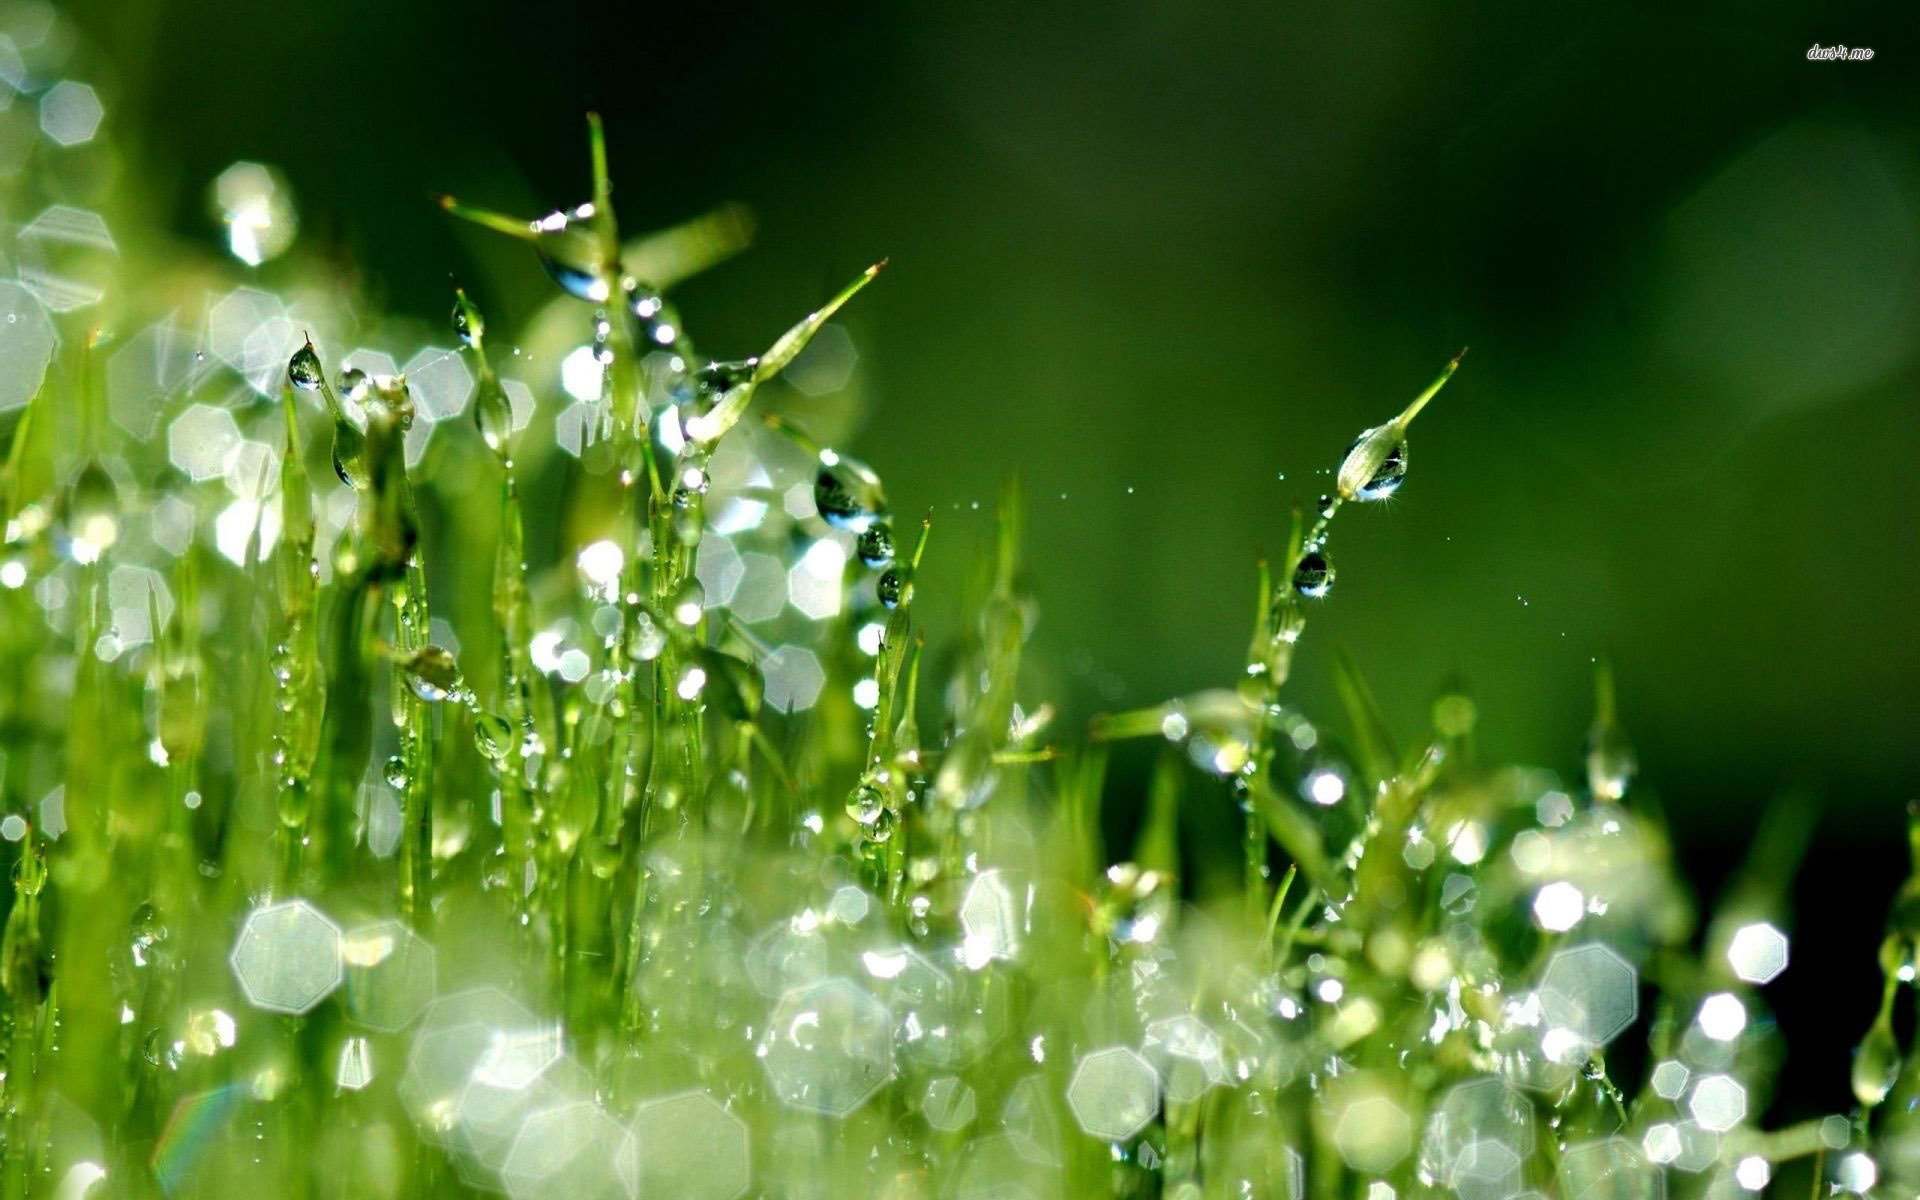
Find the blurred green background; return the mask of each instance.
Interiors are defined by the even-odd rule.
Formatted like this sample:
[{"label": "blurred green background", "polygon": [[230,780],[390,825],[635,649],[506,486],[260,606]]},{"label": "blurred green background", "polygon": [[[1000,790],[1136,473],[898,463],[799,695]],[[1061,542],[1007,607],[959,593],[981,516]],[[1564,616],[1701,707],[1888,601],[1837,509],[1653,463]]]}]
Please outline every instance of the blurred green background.
[{"label": "blurred green background", "polygon": [[[1479,699],[1483,752],[1573,770],[1590,716],[1594,656],[1616,663],[1622,716],[1697,876],[1712,887],[1773,795],[1799,784],[1826,810],[1803,883],[1796,977],[1781,1012],[1835,1013],[1837,1045],[1866,1025],[1879,917],[1904,868],[1903,809],[1920,775],[1920,569],[1913,486],[1920,445],[1920,170],[1914,20],[1863,4],[1714,6],[1682,18],[1650,5],[1352,5],[1117,3],[700,7],[310,0],[299,5],[75,0],[66,7],[116,72],[100,81],[144,191],[183,235],[214,243],[205,182],[239,157],[277,163],[292,180],[306,239],[337,247],[394,309],[443,320],[450,271],[470,283],[508,328],[550,292],[523,249],[450,224],[426,199],[436,189],[529,214],[585,195],[582,111],[607,114],[622,217],[633,228],[665,224],[733,198],[759,215],[757,248],[681,290],[682,309],[709,352],[749,353],[867,261],[890,254],[894,268],[849,311],[868,416],[852,444],[884,473],[896,510],[936,509],[934,557],[919,594],[934,635],[960,621],[957,585],[1006,475],[1028,487],[1039,662],[1068,721],[1227,681],[1244,654],[1256,549],[1281,549],[1291,502],[1312,499],[1357,431],[1392,414],[1463,344],[1468,365],[1414,430],[1410,482],[1393,503],[1347,514],[1333,546],[1340,582],[1310,628],[1294,696],[1307,709],[1331,714],[1330,651],[1345,643],[1402,731],[1415,729],[1441,680],[1458,671]],[[1813,42],[1875,47],[1868,63],[1807,62]],[[1845,1064],[1827,1060],[1800,1078],[1837,1091]],[[1840,1012],[1822,980],[1846,983]]]}]

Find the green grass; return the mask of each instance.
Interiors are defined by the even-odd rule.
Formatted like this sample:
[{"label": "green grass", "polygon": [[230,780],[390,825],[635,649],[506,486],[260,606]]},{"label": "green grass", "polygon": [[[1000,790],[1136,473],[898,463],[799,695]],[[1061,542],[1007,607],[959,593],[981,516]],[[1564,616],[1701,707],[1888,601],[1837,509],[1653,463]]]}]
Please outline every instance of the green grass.
[{"label": "green grass", "polygon": [[[913,601],[924,555],[966,555],[927,519],[893,517],[879,475],[816,436],[774,383],[878,265],[744,360],[707,360],[658,291],[740,249],[747,225],[730,210],[636,241],[617,229],[598,123],[589,204],[534,223],[447,199],[448,212],[528,242],[570,295],[514,348],[461,289],[452,315],[470,394],[432,357],[409,379],[341,368],[378,322],[306,299],[322,330],[293,337],[295,311],[256,322],[298,349],[263,377],[249,342],[217,361],[154,354],[156,386],[129,406],[118,374],[173,296],[161,275],[58,322],[64,340],[32,402],[11,417],[0,599],[0,768],[8,864],[0,1196],[629,1196],[1303,1196],[1736,1195],[1779,1173],[1818,1171],[1808,1185],[1911,1192],[1920,1172],[1909,1110],[1920,1089],[1893,1020],[1911,971],[1914,896],[1903,895],[1885,950],[1886,1001],[1854,1064],[1855,1111],[1780,1129],[1762,1122],[1782,1045],[1760,988],[1784,965],[1795,808],[1764,823],[1750,863],[1703,920],[1675,868],[1658,812],[1642,797],[1605,669],[1581,777],[1479,760],[1472,698],[1450,691],[1411,738],[1391,731],[1355,668],[1336,662],[1342,713],[1297,712],[1284,687],[1315,609],[1334,588],[1333,520],[1402,486],[1410,427],[1462,360],[1338,459],[1333,493],[1293,516],[1282,556],[1257,568],[1247,660],[1212,690],[1061,731],[1020,665],[1032,612],[1018,488],[1005,492],[958,629],[922,630]],[[1143,814],[1106,814],[1108,756],[1128,738],[1162,744]],[[1220,861],[1186,832],[1210,810],[1244,817],[1241,848]],[[590,403],[560,393],[551,350],[583,346],[598,389]]]}]

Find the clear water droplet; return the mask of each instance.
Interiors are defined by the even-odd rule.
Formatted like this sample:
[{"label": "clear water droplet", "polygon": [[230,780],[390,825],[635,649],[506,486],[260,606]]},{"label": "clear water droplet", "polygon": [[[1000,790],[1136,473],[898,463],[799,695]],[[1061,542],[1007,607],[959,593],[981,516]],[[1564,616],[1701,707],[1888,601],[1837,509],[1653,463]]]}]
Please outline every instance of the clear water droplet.
[{"label": "clear water droplet", "polygon": [[859,535],[884,518],[888,509],[879,477],[865,464],[830,451],[821,452],[814,490],[815,505],[819,514],[830,526]]},{"label": "clear water droplet", "polygon": [[319,391],[324,380],[323,368],[313,344],[309,341],[302,345],[291,357],[288,367],[288,379],[293,386],[304,391]]},{"label": "clear water droplet", "polygon": [[1886,1098],[1898,1074],[1901,1058],[1899,1047],[1890,1023],[1884,1020],[1877,1020],[1857,1048],[1851,1072],[1851,1085],[1857,1100],[1868,1108],[1877,1105]]},{"label": "clear water droplet", "polygon": [[387,759],[384,770],[384,777],[388,784],[396,789],[405,789],[410,781],[410,775],[403,757],[394,754]]},{"label": "clear water droplet", "polygon": [[98,461],[89,461],[74,479],[66,498],[66,528],[72,543],[72,554],[76,561],[93,562],[119,539],[121,514],[117,486]]},{"label": "clear water droplet", "polygon": [[411,653],[402,663],[409,687],[420,699],[430,702],[441,702],[461,689],[461,677],[456,660],[452,653],[442,646],[430,644]]},{"label": "clear water droplet", "polygon": [[365,403],[371,389],[371,378],[367,372],[357,367],[348,367],[340,375],[338,389],[343,399],[359,404]]},{"label": "clear water droplet", "polygon": [[493,713],[479,712],[474,716],[474,736],[476,747],[484,757],[495,763],[503,762],[508,756],[514,740],[512,726],[505,718]]},{"label": "clear water droplet", "polygon": [[1334,581],[1335,571],[1328,559],[1317,550],[1306,554],[1298,561],[1292,580],[1293,587],[1299,595],[1310,598],[1319,598],[1327,595]]},{"label": "clear water droplet", "polygon": [[[1393,495],[1404,481],[1408,467],[1407,443],[1404,437],[1389,441],[1386,427],[1365,430],[1349,447],[1345,462],[1359,465],[1369,463],[1373,454],[1382,455],[1363,482],[1356,482],[1352,488],[1352,498],[1361,501],[1378,501]],[[1343,486],[1348,482],[1346,466],[1342,466]],[[1375,439],[1385,445],[1368,445],[1370,439]]]},{"label": "clear water droplet", "polygon": [[872,826],[878,823],[885,812],[885,792],[871,780],[862,780],[851,792],[846,803],[846,810],[849,816],[862,826]]},{"label": "clear water droplet", "polygon": [[895,555],[895,550],[891,527],[884,522],[875,522],[859,535],[856,544],[856,552],[864,564],[873,568],[881,568],[891,563]]},{"label": "clear water droplet", "polygon": [[897,566],[883,572],[876,582],[876,595],[880,603],[888,609],[896,609],[911,597],[911,583],[906,574]]},{"label": "clear water droplet", "polygon": [[451,319],[453,330],[462,344],[470,348],[475,347],[484,335],[484,320],[478,310],[462,296],[457,298],[452,310]]}]

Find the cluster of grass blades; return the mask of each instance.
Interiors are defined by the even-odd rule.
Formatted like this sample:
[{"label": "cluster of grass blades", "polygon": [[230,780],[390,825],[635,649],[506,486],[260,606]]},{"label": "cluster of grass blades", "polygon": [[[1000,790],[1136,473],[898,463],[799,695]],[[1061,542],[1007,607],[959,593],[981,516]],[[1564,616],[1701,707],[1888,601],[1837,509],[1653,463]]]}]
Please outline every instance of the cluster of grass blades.
[{"label": "cluster of grass blades", "polygon": [[[1703,923],[1675,870],[1602,676],[1583,780],[1476,760],[1472,699],[1446,693],[1417,739],[1396,738],[1350,664],[1337,671],[1344,712],[1327,722],[1288,706],[1284,685],[1313,607],[1334,584],[1330,529],[1339,512],[1391,495],[1407,477],[1409,425],[1454,373],[1458,357],[1403,412],[1357,437],[1313,512],[1295,512],[1283,557],[1261,567],[1248,658],[1224,686],[1058,736],[1020,671],[1033,606],[1022,582],[1019,493],[1007,491],[959,629],[929,648],[913,614],[931,520],[895,521],[876,472],[755,398],[880,270],[877,264],[750,358],[703,358],[661,288],[739,248],[740,218],[727,212],[645,240],[622,238],[597,121],[589,202],[528,221],[445,200],[448,212],[529,243],[568,300],[567,395],[489,328],[473,295],[456,293],[451,350],[406,371],[305,335],[266,292],[230,292],[204,318],[215,358],[154,341],[1,284],[10,324],[51,328],[33,398],[12,417],[0,566],[0,848],[12,870],[0,964],[0,1197],[63,1196],[953,1197],[1728,1197],[1765,1191],[1780,1170],[1812,1170],[1814,1187],[1891,1194],[1920,1187],[1919,1074],[1896,1032],[1920,906],[1904,895],[1885,948],[1885,1002],[1856,1059],[1854,1111],[1773,1130],[1762,1124],[1781,1044],[1761,991],[1788,967],[1786,879],[1804,834],[1790,805],[1764,823],[1751,861]],[[1133,845],[1105,842],[1108,749],[1128,737],[1165,743]],[[1218,804],[1245,814],[1244,856],[1183,871],[1182,809]],[[134,350],[163,383],[123,403],[113,372]]]}]

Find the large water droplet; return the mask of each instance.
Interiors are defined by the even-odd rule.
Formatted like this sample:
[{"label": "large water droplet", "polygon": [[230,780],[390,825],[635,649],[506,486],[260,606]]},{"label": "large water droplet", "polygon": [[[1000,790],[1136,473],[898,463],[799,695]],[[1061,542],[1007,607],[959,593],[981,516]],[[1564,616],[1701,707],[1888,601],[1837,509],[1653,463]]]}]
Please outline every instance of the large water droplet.
[{"label": "large water droplet", "polygon": [[552,280],[569,294],[579,299],[595,303],[603,303],[609,298],[606,283],[599,273],[589,268],[563,262],[545,254],[540,254],[540,261]]},{"label": "large water droplet", "polygon": [[859,535],[885,516],[887,509],[883,488],[877,475],[863,463],[827,450],[821,452],[815,484],[815,505],[819,514],[829,525]]},{"label": "large water droplet", "polygon": [[309,341],[302,345],[291,357],[288,367],[288,379],[294,387],[307,391],[316,391],[321,388],[324,378],[323,368],[313,344]]},{"label": "large water droplet", "polygon": [[413,652],[401,663],[409,687],[420,699],[430,702],[441,702],[461,689],[461,678],[456,659],[451,652],[442,646],[430,644]]},{"label": "large water droplet", "polygon": [[1857,1048],[1851,1074],[1851,1084],[1857,1101],[1871,1108],[1884,1100],[1896,1079],[1900,1064],[1899,1047],[1889,1022],[1878,1019]]},{"label": "large water droplet", "polygon": [[1334,581],[1335,573],[1333,566],[1321,552],[1315,551],[1306,554],[1299,560],[1293,575],[1292,584],[1298,594],[1310,598],[1319,598],[1327,595]]},{"label": "large water droplet", "polygon": [[332,449],[332,461],[335,472],[342,482],[357,491],[365,491],[371,486],[371,477],[367,467],[365,434],[343,415],[335,419]]},{"label": "large water droplet", "polygon": [[[1382,456],[1363,480],[1352,485],[1352,498],[1361,501],[1374,501],[1384,499],[1395,493],[1405,479],[1408,466],[1407,443],[1404,436],[1390,441],[1391,431],[1384,427],[1365,430],[1350,446],[1342,468],[1341,482],[1343,489],[1349,485],[1346,464],[1370,465],[1374,453]],[[1370,438],[1384,445],[1368,445]],[[1354,480],[1360,479],[1356,469]]]}]

